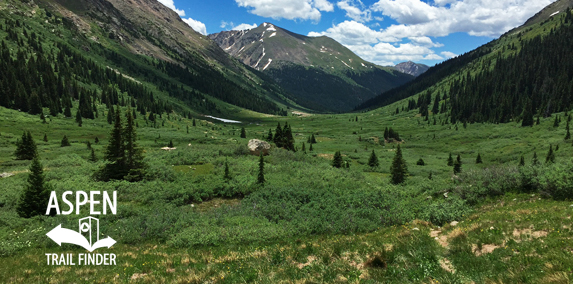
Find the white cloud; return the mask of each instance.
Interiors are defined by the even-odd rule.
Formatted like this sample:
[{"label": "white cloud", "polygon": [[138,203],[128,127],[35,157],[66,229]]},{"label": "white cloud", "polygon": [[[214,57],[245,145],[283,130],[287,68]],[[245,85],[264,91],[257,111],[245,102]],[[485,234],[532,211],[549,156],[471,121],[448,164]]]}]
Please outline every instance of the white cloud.
[{"label": "white cloud", "polygon": [[390,36],[402,35],[402,37],[423,36],[446,36],[452,33],[461,32],[467,33],[473,36],[483,36],[496,37],[513,28],[520,25],[536,13],[556,0],[514,0],[510,1],[488,0],[434,0],[434,6],[419,0],[380,0],[371,7],[372,11],[377,11],[396,20],[400,24],[389,27],[384,33]]},{"label": "white cloud", "polygon": [[180,17],[185,16],[185,11],[183,10],[176,9],[175,5],[173,0],[158,0],[160,3],[176,12]]},{"label": "white cloud", "polygon": [[318,22],[321,17],[321,11],[329,12],[333,10],[332,4],[326,0],[234,0],[241,7],[251,8],[249,12],[262,17],[269,17],[275,19],[280,19],[282,18],[290,20],[294,20],[298,19],[305,20],[311,20]]},{"label": "white cloud", "polygon": [[186,23],[192,28],[196,31],[204,35],[207,35],[207,32],[205,24],[199,21],[195,20],[191,18],[186,18],[188,19],[183,18],[182,20]]},{"label": "white cloud", "polygon": [[258,25],[254,23],[251,25],[244,23],[241,24],[233,27],[232,30],[236,30],[238,31],[243,30],[247,30],[256,28]]},{"label": "white cloud", "polygon": [[444,51],[440,53],[442,55],[447,58],[453,58],[458,56],[458,55],[452,52],[448,51]]},{"label": "white cloud", "polygon": [[334,5],[327,0],[314,0],[314,5],[318,10],[326,12],[333,12],[334,10]]},{"label": "white cloud", "polygon": [[[346,16],[352,19],[336,24],[322,32],[310,32],[308,36],[317,36],[326,35],[338,41],[366,60],[382,65],[393,65],[397,62],[408,60],[414,61],[425,60],[442,60],[458,56],[450,51],[443,51],[438,54],[432,49],[445,46],[433,40],[437,37],[444,37],[454,33],[466,33],[472,36],[480,36],[497,37],[511,29],[522,24],[530,17],[556,0],[513,0],[509,1],[489,0],[435,0],[431,1],[413,0],[379,0],[369,7],[365,7],[359,0],[339,0],[336,6],[346,11]],[[383,15],[393,19],[398,23],[382,29],[377,29],[377,23],[369,24],[370,28],[363,24],[373,18],[379,22],[383,20],[379,15]]]},{"label": "white cloud", "polygon": [[[358,22],[367,22],[372,20],[371,14],[370,10],[364,8],[364,6],[361,1],[356,2],[353,0],[342,0],[337,3],[337,6],[341,9],[346,11],[346,16]],[[360,8],[356,6],[362,6]]]}]

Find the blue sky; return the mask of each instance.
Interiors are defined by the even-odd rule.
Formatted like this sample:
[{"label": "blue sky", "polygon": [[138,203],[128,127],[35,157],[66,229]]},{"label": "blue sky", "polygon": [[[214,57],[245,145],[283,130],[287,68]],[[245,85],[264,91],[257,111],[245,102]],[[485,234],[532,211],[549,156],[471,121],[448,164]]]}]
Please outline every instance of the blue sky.
[{"label": "blue sky", "polygon": [[343,44],[365,60],[382,65],[392,65],[409,60],[429,65],[433,65],[447,59],[471,50],[497,37],[522,23],[555,0],[362,0],[209,0],[205,1],[191,0],[158,0],[163,4],[177,12],[193,29],[204,34],[208,34],[233,29],[249,29],[266,21],[296,33],[311,36],[325,35],[333,38]]}]

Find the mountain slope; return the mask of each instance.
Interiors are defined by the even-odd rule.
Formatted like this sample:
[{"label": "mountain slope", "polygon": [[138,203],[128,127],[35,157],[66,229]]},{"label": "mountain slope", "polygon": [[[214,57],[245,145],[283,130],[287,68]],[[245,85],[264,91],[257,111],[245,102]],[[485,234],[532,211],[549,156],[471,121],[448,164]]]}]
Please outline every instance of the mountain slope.
[{"label": "mountain slope", "polygon": [[[16,31],[24,34],[24,38],[16,36],[9,37],[19,48],[28,49],[29,43],[35,39],[26,40],[30,32],[39,35],[36,40],[46,46],[65,46],[74,52],[76,57],[81,57],[93,62],[99,68],[109,68],[141,83],[152,93],[155,99],[159,98],[179,107],[180,111],[200,113],[210,112],[217,108],[216,113],[236,113],[244,109],[273,114],[285,114],[286,107],[300,108],[288,97],[291,96],[271,79],[257,71],[252,69],[226,54],[210,39],[196,32],[184,23],[177,14],[155,1],[149,0],[130,1],[126,0],[42,0],[35,2],[6,1],[2,6],[3,19]],[[100,98],[105,85],[99,85],[93,98]],[[49,59],[58,49],[47,48],[45,56]],[[198,105],[212,105],[208,111]],[[90,81],[86,78],[79,82],[90,85]],[[53,70],[59,78],[58,70]]]},{"label": "mountain slope", "polygon": [[556,14],[547,12],[558,7],[571,7],[571,1],[562,0],[552,4],[526,25],[507,33],[500,38],[466,54],[439,64],[431,68],[411,83],[384,93],[357,108],[370,109],[390,104],[417,94],[417,98],[411,98],[405,103],[399,103],[403,109],[419,108],[422,115],[430,122],[429,114],[435,114],[434,118],[444,123],[453,122],[489,122],[500,123],[512,121],[523,121],[524,126],[532,125],[534,116],[550,117],[553,112],[567,111],[573,107],[573,58],[569,49],[573,42],[573,17],[569,9]]},{"label": "mountain slope", "polygon": [[403,73],[411,75],[415,77],[416,77],[422,74],[427,71],[430,67],[426,65],[412,62],[413,61],[407,61],[409,62],[404,62],[400,63],[395,66],[396,70],[397,70]]},{"label": "mountain slope", "polygon": [[372,97],[377,93],[407,82],[413,78],[390,68],[384,68],[363,60],[351,51],[334,40],[325,36],[319,37],[309,37],[293,33],[269,23],[264,23],[254,29],[241,31],[228,31],[209,35],[223,50],[251,67],[268,74],[277,82],[286,89],[297,96],[299,103],[311,108],[324,111],[349,111],[356,105]]}]

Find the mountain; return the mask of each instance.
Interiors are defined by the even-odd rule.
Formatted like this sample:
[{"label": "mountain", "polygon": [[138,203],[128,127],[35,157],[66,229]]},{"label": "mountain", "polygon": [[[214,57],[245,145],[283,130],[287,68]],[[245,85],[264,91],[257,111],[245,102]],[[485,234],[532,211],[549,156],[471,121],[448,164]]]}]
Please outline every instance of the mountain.
[{"label": "mountain", "polygon": [[570,51],[573,41],[573,16],[570,9],[573,3],[569,0],[560,0],[550,5],[521,26],[505,34],[498,39],[467,53],[439,64],[429,69],[410,83],[381,94],[355,109],[359,110],[372,109],[396,103],[397,111],[419,109],[419,113],[430,123],[430,113],[434,118],[434,122],[449,123],[461,122],[466,123],[482,122],[503,123],[513,121],[522,121],[522,126],[531,126],[535,117],[548,117],[557,112],[570,111],[573,107],[573,55]]},{"label": "mountain", "polygon": [[[246,110],[264,113],[285,115],[287,107],[306,110],[294,102],[291,95],[266,75],[245,65],[229,55],[210,39],[194,31],[176,13],[154,0],[52,0],[22,1],[9,0],[0,3],[0,13],[3,20],[0,30],[3,56],[0,92],[5,95],[0,101],[0,105],[26,111],[49,108],[52,116],[74,107],[78,101],[93,105],[81,112],[85,119],[94,115],[96,102],[105,104],[110,107],[116,104],[131,105],[143,114],[177,111],[188,116],[198,116],[202,114],[235,115]],[[29,70],[24,75],[22,70]]]},{"label": "mountain", "polygon": [[391,68],[383,67],[367,62],[339,43],[328,37],[308,37],[288,31],[270,23],[264,23],[253,29],[240,31],[226,31],[209,35],[223,50],[253,68],[267,74],[283,87],[295,96],[298,103],[315,110],[341,112],[350,110],[358,104],[373,97],[381,91],[385,91],[410,81],[413,77],[396,71]]},{"label": "mountain", "polygon": [[416,77],[427,71],[429,68],[429,66],[422,64],[411,62],[413,61],[407,61],[409,62],[404,62],[400,63],[395,66],[396,70],[397,70],[403,73],[411,75],[415,77]]}]

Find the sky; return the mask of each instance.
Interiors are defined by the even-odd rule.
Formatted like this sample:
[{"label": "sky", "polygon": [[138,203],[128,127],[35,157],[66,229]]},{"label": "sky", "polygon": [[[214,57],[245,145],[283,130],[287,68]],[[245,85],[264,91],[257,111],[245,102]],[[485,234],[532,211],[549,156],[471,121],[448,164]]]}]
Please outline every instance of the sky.
[{"label": "sky", "polygon": [[472,50],[498,37],[520,24],[556,0],[312,0],[157,0],[178,13],[181,18],[195,30],[205,35],[222,31],[249,29],[267,22],[296,33],[311,36],[328,36],[336,40],[364,59],[383,66],[389,66],[408,61],[426,64],[430,66]]}]

